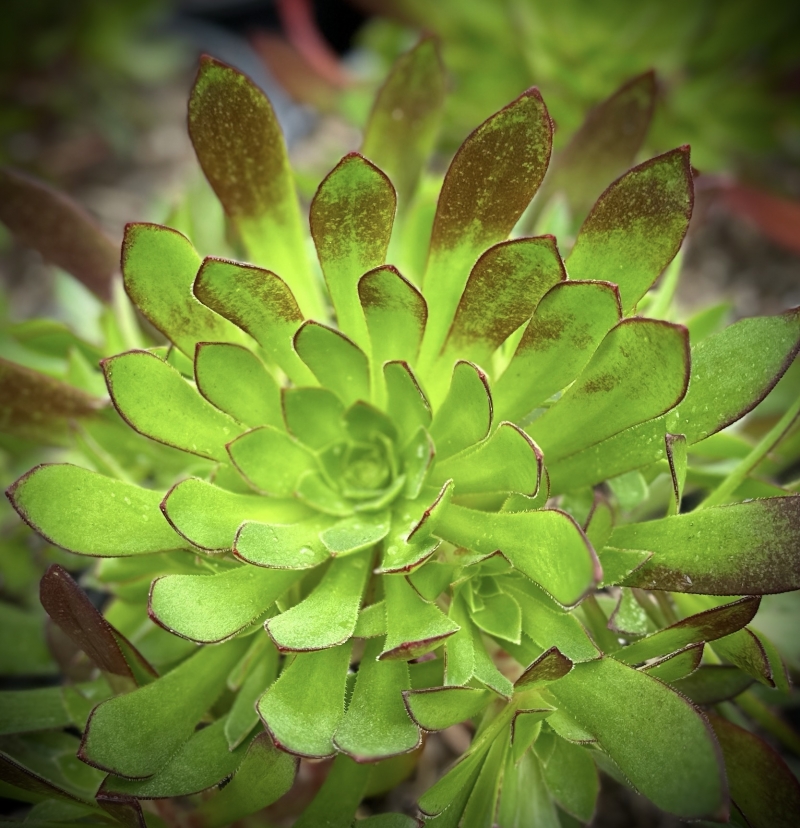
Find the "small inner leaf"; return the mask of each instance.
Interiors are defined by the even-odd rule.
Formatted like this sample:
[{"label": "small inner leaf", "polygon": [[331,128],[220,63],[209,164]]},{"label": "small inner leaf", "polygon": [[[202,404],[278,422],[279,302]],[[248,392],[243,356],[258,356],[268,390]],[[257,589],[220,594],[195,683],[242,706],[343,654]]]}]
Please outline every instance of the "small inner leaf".
[{"label": "small inner leaf", "polygon": [[329,558],[329,553],[320,540],[320,533],[334,524],[334,519],[322,514],[305,520],[284,524],[270,524],[247,521],[242,524],[235,539],[234,550],[236,557],[246,562],[260,566],[277,569],[302,569],[313,568]]},{"label": "small inner leaf", "polygon": [[492,421],[492,399],[486,375],[481,369],[469,362],[459,361],[455,365],[449,390],[441,405],[436,409],[429,431],[435,443],[438,462],[442,461],[482,440],[489,432]]}]

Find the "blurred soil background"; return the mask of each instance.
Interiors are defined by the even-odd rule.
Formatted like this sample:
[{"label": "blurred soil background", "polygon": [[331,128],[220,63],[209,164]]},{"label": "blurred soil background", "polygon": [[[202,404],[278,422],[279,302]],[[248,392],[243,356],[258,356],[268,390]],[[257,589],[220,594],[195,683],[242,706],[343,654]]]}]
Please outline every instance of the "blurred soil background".
[{"label": "blurred soil background", "polygon": [[[284,127],[303,199],[309,199],[317,183],[345,152],[356,149],[371,96],[394,55],[428,27],[443,37],[445,64],[454,48],[435,21],[420,18],[420,3],[371,0],[172,0],[5,0],[0,31],[0,163],[30,173],[69,194],[95,216],[113,240],[120,241],[127,221],[166,221],[185,189],[201,176],[186,131],[186,102],[199,54],[206,52],[243,70],[268,93]],[[734,317],[776,313],[800,304],[800,121],[789,120],[782,141],[743,157],[735,152],[698,180],[695,213],[677,299],[687,313],[710,304],[729,302]],[[59,317],[82,331],[88,294],[33,253],[16,245],[0,225],[0,298],[11,322],[39,316]],[[415,799],[468,744],[469,730],[462,725],[429,737],[414,776],[386,797],[370,802],[376,811],[397,810],[413,813]],[[594,828],[666,827],[680,824],[605,776]],[[789,14],[783,26],[796,45],[795,60],[776,80],[774,117],[797,109],[800,96],[800,35],[796,15]],[[450,121],[439,168],[444,169],[453,144],[467,135],[456,117]],[[298,783],[312,788],[322,780],[318,766],[306,765]],[[751,53],[741,55],[752,71],[753,59],[770,47],[754,32]],[[490,110],[470,119],[473,126],[510,99],[499,92]],[[452,91],[457,96],[469,84],[456,71]],[[620,83],[608,83],[594,102],[613,92]],[[540,85],[548,104],[555,94],[543,80]],[[275,818],[284,825],[292,821],[276,807]],[[515,3],[476,3],[500,10]],[[519,83],[510,94],[520,93],[529,83]],[[484,70],[490,83],[494,67]]]}]

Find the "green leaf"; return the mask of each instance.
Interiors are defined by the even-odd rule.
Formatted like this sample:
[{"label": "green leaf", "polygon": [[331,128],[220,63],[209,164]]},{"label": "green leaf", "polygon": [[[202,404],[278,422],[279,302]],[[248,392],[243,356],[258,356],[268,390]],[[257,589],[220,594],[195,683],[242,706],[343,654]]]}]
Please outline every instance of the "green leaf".
[{"label": "green leaf", "polygon": [[[112,297],[112,278],[119,266],[118,247],[102,230],[83,208],[69,198],[28,175],[9,168],[2,168],[0,172],[0,220],[11,232],[20,244],[37,250],[47,262],[51,262],[74,276],[103,301],[110,302]],[[439,99],[443,96],[440,88]]]},{"label": "green leaf", "polygon": [[332,561],[319,584],[310,595],[298,604],[266,622],[266,630],[280,650],[302,651],[322,649],[342,644],[351,637],[356,626],[363,593],[369,574],[370,556],[368,550]]},{"label": "green leaf", "polygon": [[283,409],[286,425],[290,433],[306,446],[316,450],[321,449],[335,442],[345,442],[346,434],[342,420],[346,408],[338,397],[327,388],[311,387],[294,387],[282,389]]},{"label": "green leaf", "polygon": [[379,638],[368,642],[361,660],[352,697],[346,713],[334,736],[334,743],[338,749],[359,762],[374,761],[414,750],[421,744],[421,737],[418,727],[410,718],[403,702],[403,693],[409,690],[409,676],[407,663],[400,661],[378,661],[377,657],[383,648],[383,643]]},{"label": "green leaf", "polygon": [[[706,720],[684,699],[660,682],[608,657],[577,665],[566,677],[547,687],[560,707],[597,738],[599,745],[611,758],[634,787],[661,808],[684,818],[720,818],[724,814],[727,794],[723,769],[718,759],[716,743]],[[619,715],[619,709],[625,709],[625,717]],[[669,757],[669,765],[665,768],[665,757]],[[640,737],[647,733],[646,741]]]},{"label": "green leaf", "polygon": [[430,823],[437,826],[445,825],[449,828],[456,828],[473,787],[483,766],[487,753],[493,743],[488,741],[477,747],[473,744],[472,749],[464,755],[430,788],[419,798],[418,807],[424,816],[429,817],[452,811],[454,817],[453,821],[435,822]]},{"label": "green leaf", "polygon": [[691,674],[699,668],[703,656],[704,642],[691,644],[642,668],[648,674],[665,682],[673,684]]},{"label": "green leaf", "polygon": [[234,326],[199,302],[192,293],[192,286],[200,266],[200,258],[189,240],[179,232],[156,224],[133,223],[126,226],[122,247],[122,269],[126,291],[148,320],[189,358],[193,358],[196,343],[200,341],[240,341],[242,337]]},{"label": "green leaf", "polygon": [[509,422],[502,422],[488,438],[474,447],[436,464],[431,482],[440,483],[450,478],[454,479],[455,491],[458,495],[489,492],[520,493],[534,497],[538,492],[543,465],[541,453],[532,439],[521,429]]},{"label": "green leaf", "polygon": [[346,755],[339,755],[334,761],[324,783],[310,804],[306,807],[301,816],[294,824],[294,828],[351,828],[359,805],[364,795],[370,774],[370,768],[352,761]]},{"label": "green leaf", "polygon": [[403,695],[408,713],[419,726],[427,731],[442,730],[476,716],[496,697],[490,690],[456,686],[404,691]]},{"label": "green leaf", "polygon": [[298,765],[297,759],[274,747],[268,734],[262,732],[252,741],[242,762],[230,783],[222,790],[201,804],[194,813],[202,820],[203,828],[225,828],[250,815],[260,811],[280,798],[290,789],[294,781]]},{"label": "green leaf", "polygon": [[665,446],[666,454],[669,465],[674,497],[668,503],[668,515],[679,514],[688,467],[687,448],[687,443],[685,435],[668,434],[665,437]]},{"label": "green leaf", "polygon": [[348,338],[336,330],[312,321],[307,321],[300,328],[294,338],[294,346],[299,356],[323,386],[335,392],[347,407],[358,400],[370,401],[370,375],[368,359],[362,350]]},{"label": "green leaf", "polygon": [[236,537],[234,545],[234,554],[243,561],[260,566],[277,569],[306,569],[315,567],[329,558],[329,553],[320,539],[320,532],[331,526],[334,522],[330,517],[322,515],[295,523],[283,524],[268,524],[249,521],[243,523]]},{"label": "green leaf", "polygon": [[346,556],[372,547],[383,539],[388,534],[390,527],[389,513],[379,512],[375,514],[368,514],[360,513],[352,517],[343,519],[320,533],[320,539],[332,556]]},{"label": "green leaf", "polygon": [[791,825],[800,811],[800,784],[788,766],[777,752],[759,737],[719,716],[711,716],[710,721],[722,749],[732,802],[741,811],[751,828],[772,828],[772,826]]},{"label": "green leaf", "polygon": [[308,517],[311,513],[305,506],[294,499],[283,500],[256,495],[231,492],[197,478],[189,478],[173,486],[161,502],[161,510],[174,529],[195,546],[210,552],[231,551],[238,528],[246,521],[258,521],[264,523],[292,523]]},{"label": "green leaf", "polygon": [[380,659],[395,659],[407,661],[421,656],[435,649],[442,644],[443,640],[459,629],[435,604],[425,602],[411,586],[403,575],[387,575],[382,579],[386,595],[387,635]]},{"label": "green leaf", "polygon": [[314,758],[328,757],[334,754],[333,736],[343,716],[346,678],[352,649],[350,643],[341,646],[297,655],[258,702],[258,712],[277,746],[297,755]]},{"label": "green leaf", "polygon": [[544,777],[548,788],[560,807],[583,823],[590,822],[594,812],[599,791],[599,780],[597,770],[590,753],[586,748],[572,744],[562,739],[555,738],[553,750],[546,762],[543,763]]},{"label": "green leaf", "polygon": [[396,207],[396,194],[390,181],[380,169],[358,153],[353,152],[346,155],[322,181],[311,203],[309,216],[311,233],[336,314],[339,328],[363,348],[368,348],[368,339],[356,285],[364,273],[385,263]]},{"label": "green leaf", "polygon": [[148,605],[150,617],[170,632],[200,643],[216,643],[235,636],[255,621],[300,578],[300,573],[292,571],[279,571],[244,565],[213,575],[167,575],[156,579],[152,585]]},{"label": "green leaf", "polygon": [[353,633],[354,637],[369,638],[386,635],[386,613],[384,600],[379,602],[363,607],[360,611],[356,627]]},{"label": "green leaf", "polygon": [[0,735],[31,732],[42,730],[56,730],[69,726],[72,721],[63,699],[63,689],[59,686],[20,690],[5,690],[0,692]]},{"label": "green leaf", "polygon": [[422,361],[426,366],[434,360],[444,340],[472,266],[477,258],[488,246],[506,239],[539,187],[548,164],[552,141],[552,126],[549,115],[538,91],[533,87],[480,125],[466,140],[457,152],[445,176],[434,219],[423,293],[431,301],[429,323],[422,349]]},{"label": "green leaf", "polygon": [[456,356],[481,364],[487,364],[493,352],[518,328],[530,318],[543,296],[555,285],[567,277],[553,235],[533,238],[522,238],[499,243],[485,251],[472,268],[442,350],[442,357],[451,362]]},{"label": "green leaf", "polygon": [[240,642],[231,642],[227,644],[203,647],[173,670],[155,681],[130,693],[103,702],[93,710],[81,743],[79,757],[90,765],[126,778],[138,778],[150,776],[162,768],[193,733],[196,725],[224,688],[226,676],[244,651]]},{"label": "green leaf", "polygon": [[744,692],[754,682],[752,677],[734,665],[702,665],[697,671],[674,682],[675,689],[692,700],[696,705],[708,705],[715,704],[732,699]]},{"label": "green leaf", "polygon": [[710,609],[677,622],[668,627],[629,645],[614,653],[614,658],[628,664],[637,664],[662,655],[676,652],[691,644],[712,641],[731,634],[741,629],[753,619],[760,603],[760,597],[749,596],[716,608]]},{"label": "green leaf", "polygon": [[435,533],[444,539],[482,555],[489,555],[499,549],[516,569],[539,585],[563,606],[572,606],[579,601],[600,577],[599,563],[583,533],[571,517],[557,510],[542,510],[514,513],[488,513],[450,504],[444,512]]},{"label": "green leaf", "polygon": [[625,585],[713,595],[770,594],[800,588],[800,571],[797,567],[794,553],[800,534],[800,496],[788,496],[713,507],[659,520],[617,527],[608,542],[609,547],[651,551],[652,557],[623,581]]},{"label": "green leaf", "polygon": [[160,494],[68,464],[38,465],[13,484],[8,491],[9,498],[22,519],[50,542],[77,554],[107,557],[139,555],[185,548],[186,542],[173,531],[159,510]]},{"label": "green leaf", "polygon": [[485,438],[489,432],[492,422],[492,398],[486,374],[474,364],[460,360],[455,365],[449,390],[442,403],[436,408],[430,428],[430,433],[435,443],[437,460],[440,462],[477,443]]},{"label": "green leaf", "polygon": [[619,286],[623,310],[626,314],[630,312],[679,250],[687,229],[693,206],[693,184],[688,145],[649,160],[633,168],[612,184],[600,197],[581,228],[566,264],[571,278],[608,280]]},{"label": "green leaf", "polygon": [[236,421],[213,406],[197,393],[197,389],[185,380],[177,370],[153,354],[145,351],[131,351],[105,360],[101,363],[114,405],[128,424],[138,432],[159,442],[208,459],[227,461],[226,445],[242,430]]},{"label": "green leaf", "polygon": [[526,668],[514,684],[515,691],[526,691],[538,686],[556,681],[569,673],[573,668],[573,662],[555,647],[551,647]]},{"label": "green leaf", "polygon": [[427,304],[416,288],[391,265],[376,268],[365,274],[358,282],[358,295],[365,319],[370,338],[374,378],[384,369],[384,362],[405,360],[413,363],[416,359],[425,328],[428,313]]},{"label": "green leaf", "polygon": [[514,763],[512,754],[507,757],[498,815],[498,825],[502,828],[521,828],[521,826],[536,826],[536,828],[562,828],[557,809],[552,801],[544,781],[541,763],[535,755],[527,752],[518,763]]},{"label": "green leaf", "polygon": [[467,803],[461,823],[464,828],[483,828],[494,823],[505,760],[509,746],[509,741],[505,734],[494,740]]},{"label": "green leaf", "polygon": [[248,349],[239,345],[203,342],[198,344],[195,356],[195,377],[198,390],[208,400],[219,409],[247,426],[270,425],[283,428],[280,388],[259,358]]},{"label": "green leaf", "polygon": [[[228,749],[233,750],[242,744],[259,721],[256,709],[256,703],[266,689],[277,677],[279,651],[263,636],[259,636],[259,640],[265,643],[258,651],[257,657],[252,660],[249,671],[237,691],[229,712],[224,721],[224,731]],[[230,688],[230,678],[228,682]]]},{"label": "green leaf", "polygon": [[291,290],[279,276],[268,270],[215,258],[205,258],[194,282],[194,294],[204,305],[229,320],[252,337],[263,349],[268,359],[278,365],[295,383],[316,385],[313,375],[300,360],[292,347],[292,339],[304,318]]},{"label": "green leaf", "polygon": [[320,315],[323,310],[320,294],[308,269],[297,197],[281,130],[269,100],[246,76],[227,65],[204,55],[189,101],[189,133],[200,164],[208,180],[239,232],[251,258],[258,264],[280,274],[291,288],[306,315]]},{"label": "green leaf", "polygon": [[263,426],[249,431],[236,438],[227,447],[231,459],[238,470],[253,487],[260,492],[275,497],[290,497],[294,495],[300,479],[305,472],[317,470],[316,460],[309,450],[282,430],[269,426]]},{"label": "green leaf", "polygon": [[685,328],[656,320],[634,318],[624,320],[609,332],[574,384],[561,398],[528,428],[544,452],[548,463],[599,442],[629,427],[658,416],[673,408],[684,396],[689,380],[689,355],[688,334]]},{"label": "green leaf", "polygon": [[106,405],[104,400],[94,397],[56,378],[0,357],[0,432],[18,438],[29,439],[45,445],[68,445],[73,438],[71,423],[93,417]]},{"label": "green leaf", "polygon": [[[353,503],[341,495],[339,491],[328,484],[322,474],[314,471],[308,471],[301,476],[294,495],[319,512],[335,517],[348,517],[354,513]],[[340,446],[335,446],[334,451],[338,450]]]},{"label": "green leaf", "polygon": [[509,365],[494,386],[494,397],[497,416],[509,420],[518,420],[573,381],[583,369],[608,331],[620,320],[619,294],[615,286],[605,282],[587,282],[565,281],[555,285],[540,301]]},{"label": "green leaf", "polygon": [[387,174],[396,187],[401,208],[408,205],[433,147],[443,108],[445,95],[445,73],[439,57],[436,40],[425,36],[416,46],[396,60],[389,74],[377,94],[365,129],[361,151]]},{"label": "green leaf", "polygon": [[407,442],[422,428],[428,428],[431,421],[431,410],[430,405],[411,368],[405,361],[387,362],[383,368],[388,400],[387,408],[392,414],[393,421],[400,434],[401,444]]}]

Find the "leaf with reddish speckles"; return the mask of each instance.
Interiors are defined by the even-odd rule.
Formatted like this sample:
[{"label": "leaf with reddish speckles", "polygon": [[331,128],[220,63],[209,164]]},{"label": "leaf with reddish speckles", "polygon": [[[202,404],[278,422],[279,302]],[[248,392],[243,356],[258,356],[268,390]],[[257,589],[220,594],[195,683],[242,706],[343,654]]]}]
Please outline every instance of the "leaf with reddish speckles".
[{"label": "leaf with reddish speckles", "polygon": [[146,684],[158,675],[156,671],[133,645],[113,626],[102,615],[65,569],[54,563],[44,575],[40,583],[40,599],[43,607],[53,621],[108,677],[109,683],[120,692],[130,690],[132,686]]},{"label": "leaf with reddish speckles", "polygon": [[105,400],[90,395],[79,389],[48,375],[0,357],[0,432],[16,437],[35,440],[46,445],[64,445],[70,442],[70,423],[93,417],[107,404]]},{"label": "leaf with reddish speckles", "polygon": [[507,337],[529,319],[541,299],[555,284],[567,278],[553,235],[531,238],[523,238],[499,243],[484,252],[472,268],[442,350],[442,358],[452,361],[456,356],[486,365],[493,351],[501,345]]},{"label": "leaf with reddish speckles", "polygon": [[442,403],[436,407],[429,431],[435,443],[437,460],[442,461],[483,440],[489,432],[493,417],[492,397],[487,378],[483,371],[473,364],[465,361],[460,361],[455,364],[449,389]]},{"label": "leaf with reddish speckles", "polygon": [[444,640],[460,629],[434,604],[425,602],[411,586],[402,574],[390,574],[383,577],[386,595],[387,633],[380,659],[396,659],[406,661],[416,658],[435,649],[442,644]]},{"label": "leaf with reddish speckles", "polygon": [[415,287],[392,266],[388,265],[373,270],[365,274],[358,283],[358,294],[369,334],[374,375],[382,371],[385,362],[404,360],[408,362],[415,362],[424,331],[428,312],[425,300]]},{"label": "leaf with reddish speckles", "polygon": [[335,647],[347,641],[354,633],[363,594],[369,575],[370,550],[364,550],[332,561],[320,582],[309,595],[299,603],[266,622],[265,627],[278,648],[283,651],[307,651]]},{"label": "leaf with reddish speckles", "polygon": [[85,469],[66,464],[37,466],[13,484],[7,493],[11,503],[25,521],[51,543],[78,554],[105,557],[119,557],[149,554],[186,548],[186,542],[169,525],[159,510],[161,494],[126,482],[115,480]]},{"label": "leaf with reddish speckles", "polygon": [[264,724],[278,746],[296,755],[317,758],[332,756],[335,752],[333,737],[343,717],[346,680],[352,648],[349,644],[307,653],[298,653],[258,702],[257,709]]},{"label": "leaf with reddish speckles", "polygon": [[383,172],[358,153],[350,153],[343,158],[321,183],[311,203],[310,218],[311,233],[336,313],[339,329],[364,348],[368,348],[368,338],[357,292],[357,283],[364,273],[384,264],[391,234],[396,205],[396,196],[392,184]]},{"label": "leaf with reddish speckles", "polygon": [[422,349],[423,365],[433,361],[442,345],[471,269],[479,255],[490,245],[505,240],[540,186],[548,164],[552,142],[552,126],[549,115],[538,90],[532,88],[487,120],[468,137],[457,152],[445,176],[434,220],[423,292],[431,303],[429,323]]},{"label": "leaf with reddish speckles", "polygon": [[555,647],[551,647],[526,668],[514,684],[515,691],[526,691],[561,679],[573,669],[573,662],[565,656]]},{"label": "leaf with reddish speckles", "polygon": [[543,467],[542,453],[528,435],[512,423],[503,422],[486,440],[474,447],[436,464],[430,483],[438,484],[452,477],[457,495],[489,492],[520,493],[533,497],[538,491]]},{"label": "leaf with reddish speckles", "polygon": [[315,377],[298,358],[292,346],[292,338],[303,321],[303,316],[292,292],[280,277],[268,270],[215,258],[206,258],[196,275],[193,288],[194,294],[200,302],[244,331],[259,343],[269,359],[275,362],[296,384],[316,385]]},{"label": "leaf with reddish speckles", "polygon": [[298,202],[282,133],[269,100],[245,75],[218,61],[203,55],[189,102],[189,133],[201,167],[228,214],[238,229],[252,259],[258,264],[276,272],[289,284],[305,314],[320,315],[323,308],[319,291],[308,268]]},{"label": "leaf with reddish speckles", "polygon": [[403,694],[410,689],[408,666],[404,661],[382,661],[376,660],[383,648],[383,640],[376,639],[368,642],[361,660],[352,697],[347,711],[334,736],[334,743],[338,749],[358,762],[369,762],[412,751],[420,745],[421,737],[419,729],[409,716],[403,702]]},{"label": "leaf with reddish speckles", "polygon": [[123,418],[134,430],[156,441],[205,458],[226,462],[228,458],[226,445],[243,430],[237,422],[204,399],[193,385],[186,381],[177,370],[155,355],[145,351],[131,351],[102,361],[102,366],[113,403]]},{"label": "leaf with reddish speckles", "polygon": [[387,173],[397,189],[401,209],[409,203],[420,175],[433,147],[443,109],[445,93],[445,75],[436,44],[432,38],[423,38],[414,48],[397,59],[377,95],[365,130],[361,151]]},{"label": "leaf with reddish speckles", "polygon": [[677,651],[691,644],[713,641],[731,634],[741,629],[753,619],[761,601],[759,597],[749,596],[719,607],[713,608],[681,620],[664,629],[643,638],[613,653],[613,658],[628,664],[636,664]]},{"label": "leaf with reddish speckles", "polygon": [[563,192],[573,214],[582,218],[609,183],[630,168],[645,137],[652,118],[656,94],[655,74],[652,70],[630,80],[590,111],[579,130],[574,134],[565,148],[555,156],[545,186],[548,193]]},{"label": "leaf with reddish speckles", "polygon": [[[726,811],[727,795],[724,772],[716,743],[708,723],[692,705],[660,682],[609,657],[576,665],[570,673],[548,687],[548,693],[555,697],[557,705],[597,738],[599,746],[607,753],[635,788],[664,810],[686,818],[721,818]],[[618,714],[621,706],[627,712],[623,718]],[[665,757],[669,757],[668,772],[665,772]],[[640,737],[641,733],[649,734],[645,742]]]},{"label": "leaf with reddish speckles", "polygon": [[359,400],[370,401],[370,372],[368,358],[358,346],[337,330],[309,320],[301,326],[294,338],[294,346],[297,353],[322,386],[334,391],[347,407]]},{"label": "leaf with reddish speckles", "polygon": [[476,716],[496,697],[490,690],[456,686],[404,691],[403,695],[408,712],[417,724],[426,731],[442,730]]},{"label": "leaf with reddish speckles", "polygon": [[244,641],[240,640],[220,645],[203,647],[188,659],[152,683],[126,694],[103,702],[94,709],[85,730],[78,756],[90,765],[126,778],[136,779],[150,776],[164,767],[179,748],[189,740],[197,724],[223,690],[227,676],[243,653]]},{"label": "leaf with reddish speckles", "polygon": [[104,302],[110,302],[112,294],[112,278],[119,268],[119,254],[117,246],[83,208],[61,193],[56,192],[43,183],[16,170],[5,168],[0,170],[0,219],[8,228],[19,243],[36,250],[47,260],[73,275]]},{"label": "leaf with reddish speckles", "polygon": [[203,396],[220,410],[247,426],[254,427],[262,425],[283,426],[280,389],[276,381],[266,369],[260,359],[247,348],[233,344],[204,342],[197,345],[194,366],[197,388]]},{"label": "leaf with reddish speckles", "polygon": [[516,569],[538,584],[564,606],[574,606],[600,578],[600,571],[596,556],[581,530],[570,516],[557,510],[543,510],[513,513],[488,513],[450,504],[445,511],[436,530],[436,534],[455,545],[465,547],[481,555],[489,555],[499,549]]},{"label": "leaf with reddish speckles", "polygon": [[527,428],[543,451],[548,464],[601,441],[629,427],[658,416],[673,408],[684,397],[689,382],[690,364],[688,333],[684,327],[656,320],[634,318],[622,321],[609,332],[572,387],[550,408]]},{"label": "leaf with reddish speckles", "polygon": [[619,286],[624,313],[629,313],[677,253],[687,230],[694,200],[692,175],[688,147],[681,147],[645,162],[632,169],[608,187],[592,209],[579,232],[574,246],[567,260],[567,268],[571,278],[608,280]]},{"label": "leaf with reddish speckles", "polygon": [[299,579],[301,573],[293,571],[279,571],[243,565],[211,575],[166,575],[155,579],[151,587],[148,603],[148,613],[153,620],[172,633],[199,643],[216,643],[233,637],[253,623]]},{"label": "leaf with reddish speckles", "polygon": [[800,540],[800,496],[787,496],[719,506],[658,520],[616,527],[608,542],[610,548],[645,550],[653,552],[653,556],[624,580],[624,585],[712,595],[766,594],[800,589],[800,568],[795,551]]},{"label": "leaf with reddish speckles", "polygon": [[200,303],[191,292],[201,259],[188,239],[177,231],[156,224],[134,223],[126,226],[122,249],[122,271],[126,290],[131,299],[149,321],[187,356],[193,359],[196,342],[205,341],[242,342],[242,333],[228,321]]},{"label": "leaf with reddish speckles", "polygon": [[509,365],[493,387],[497,417],[517,421],[574,380],[585,366],[606,334],[620,319],[619,297],[615,286],[608,283],[567,281],[554,286],[540,301]]},{"label": "leaf with reddish speckles", "polygon": [[744,816],[750,828],[770,828],[795,824],[800,810],[800,785],[796,777],[778,753],[758,736],[715,714],[709,719],[721,746],[730,787],[731,800]]}]

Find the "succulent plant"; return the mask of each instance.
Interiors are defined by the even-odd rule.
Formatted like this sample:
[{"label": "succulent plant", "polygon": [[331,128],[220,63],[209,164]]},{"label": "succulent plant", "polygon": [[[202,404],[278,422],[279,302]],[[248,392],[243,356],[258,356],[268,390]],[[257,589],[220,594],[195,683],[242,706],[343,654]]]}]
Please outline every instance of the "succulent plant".
[{"label": "succulent plant", "polygon": [[[744,320],[692,343],[684,325],[637,315],[637,308],[666,311],[694,195],[688,147],[640,163],[611,184],[592,207],[565,261],[553,236],[516,237],[513,232],[544,178],[551,152],[552,123],[538,90],[528,90],[477,128],[459,149],[445,174],[434,215],[427,217],[413,195],[439,119],[444,82],[433,42],[425,40],[398,63],[376,99],[361,153],[347,154],[321,183],[310,207],[310,230],[326,291],[309,254],[282,136],[267,100],[242,74],[210,58],[203,59],[189,104],[189,129],[199,160],[253,264],[198,255],[187,236],[158,224],[129,224],[121,251],[125,290],[139,310],[171,343],[168,348],[133,349],[102,360],[110,400],[132,430],[187,457],[180,480],[164,492],[156,468],[145,479],[68,464],[38,465],[12,485],[7,495],[22,518],[51,544],[99,560],[87,580],[116,596],[102,615],[63,568],[54,564],[41,581],[41,601],[49,616],[100,673],[76,685],[4,694],[2,776],[20,798],[62,800],[35,806],[41,819],[224,827],[261,810],[291,789],[299,759],[337,758],[296,826],[350,826],[363,798],[388,790],[410,773],[426,734],[471,719],[476,733],[464,755],[418,801],[425,823],[437,826],[555,826],[589,822],[595,809],[599,767],[679,817],[787,826],[800,801],[800,788],[778,753],[743,726],[742,710],[792,748],[794,735],[748,688],[752,682],[789,690],[781,658],[769,640],[750,628],[762,595],[799,589],[800,497],[749,475],[795,420],[797,406],[722,476],[703,461],[730,446],[723,431],[767,396],[800,348],[800,313]],[[191,811],[141,805],[205,792]],[[360,821],[377,826],[413,826],[412,817],[386,814]],[[148,616],[160,629],[156,644],[138,645]],[[82,730],[81,740],[49,730],[72,725]],[[699,497],[690,511],[682,501],[686,487]]]}]

